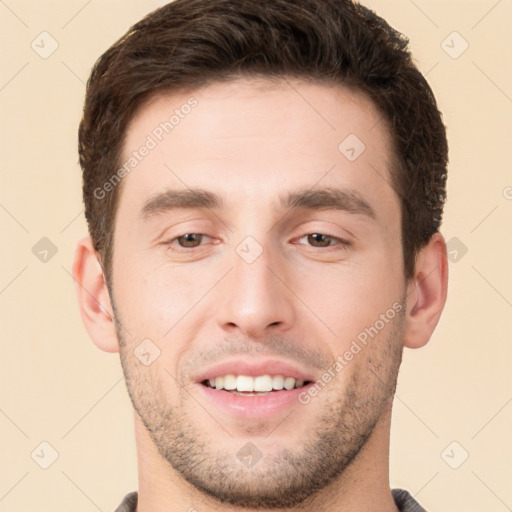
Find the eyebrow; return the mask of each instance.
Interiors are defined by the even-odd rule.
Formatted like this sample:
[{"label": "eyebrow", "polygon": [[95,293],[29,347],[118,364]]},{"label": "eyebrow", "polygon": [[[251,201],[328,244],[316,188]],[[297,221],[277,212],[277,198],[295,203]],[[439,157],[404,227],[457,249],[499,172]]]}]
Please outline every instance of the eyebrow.
[{"label": "eyebrow", "polygon": [[[330,187],[319,189],[301,189],[278,197],[282,209],[331,210],[341,210],[353,214],[361,214],[373,219],[377,218],[375,212],[368,202],[359,194],[353,190]],[[141,210],[140,215],[144,221],[156,215],[180,208],[192,209],[199,208],[218,210],[222,208],[224,203],[220,196],[212,192],[198,188],[190,188],[181,190],[169,189],[155,195],[148,199]]]},{"label": "eyebrow", "polygon": [[173,209],[182,208],[186,208],[190,209],[197,208],[220,209],[223,203],[221,198],[217,195],[207,190],[197,189],[173,190],[169,189],[153,196],[145,203],[140,213],[141,217],[145,220],[155,215],[167,212]]},{"label": "eyebrow", "polygon": [[366,200],[361,195],[354,191],[349,189],[342,189],[330,187],[319,189],[303,189],[290,193],[286,197],[280,196],[280,202],[282,207],[292,209],[292,208],[316,210],[342,210],[352,214],[361,214],[369,217],[375,219],[376,215],[374,210]]}]

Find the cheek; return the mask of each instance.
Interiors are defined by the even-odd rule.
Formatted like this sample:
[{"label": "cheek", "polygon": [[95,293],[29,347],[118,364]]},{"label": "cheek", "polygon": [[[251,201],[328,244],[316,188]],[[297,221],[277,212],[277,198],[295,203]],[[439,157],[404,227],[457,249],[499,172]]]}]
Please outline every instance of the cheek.
[{"label": "cheek", "polygon": [[191,311],[200,298],[204,296],[218,278],[216,270],[210,267],[184,264],[180,266],[174,265],[153,259],[146,254],[140,253],[116,262],[116,273],[114,287],[117,306],[120,314],[134,335],[159,339],[171,334],[173,327]]},{"label": "cheek", "polygon": [[327,335],[336,341],[337,349],[341,349],[363,330],[372,325],[397,302],[401,300],[404,287],[402,269],[396,262],[397,255],[379,250],[368,252],[360,260],[348,261],[340,265],[311,266],[295,278],[295,284],[290,286],[301,300],[297,303],[299,308],[304,309],[304,314],[308,315]]}]

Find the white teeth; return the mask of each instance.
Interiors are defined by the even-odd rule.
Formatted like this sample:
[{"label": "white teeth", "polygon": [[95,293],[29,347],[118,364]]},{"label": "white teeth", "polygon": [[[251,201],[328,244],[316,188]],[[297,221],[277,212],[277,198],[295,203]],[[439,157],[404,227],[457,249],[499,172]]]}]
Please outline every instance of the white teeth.
[{"label": "white teeth", "polygon": [[276,375],[278,376],[274,376],[272,380],[272,385],[273,389],[278,390],[282,390],[284,386],[284,377],[280,375]]},{"label": "white teeth", "polygon": [[270,373],[255,377],[243,375],[228,374],[224,376],[219,376],[208,380],[209,386],[218,390],[223,389],[230,391],[247,392],[259,392],[264,393],[283,389],[290,390],[304,386],[304,381],[290,377],[284,377],[280,375],[271,376]]},{"label": "white teeth", "polygon": [[228,390],[232,390],[236,389],[237,385],[237,379],[235,375],[231,374],[224,376],[224,389]]},{"label": "white teeth", "polygon": [[264,376],[259,376],[255,378],[254,379],[254,391],[263,392],[273,391],[272,390],[272,377],[269,375],[262,375]]},{"label": "white teeth", "polygon": [[295,379],[290,377],[288,377],[284,379],[284,387],[285,389],[290,390],[294,388],[295,386]]},{"label": "white teeth", "polygon": [[250,392],[254,391],[254,381],[253,377],[241,375],[237,377],[237,382],[236,389],[239,391],[246,391]]}]

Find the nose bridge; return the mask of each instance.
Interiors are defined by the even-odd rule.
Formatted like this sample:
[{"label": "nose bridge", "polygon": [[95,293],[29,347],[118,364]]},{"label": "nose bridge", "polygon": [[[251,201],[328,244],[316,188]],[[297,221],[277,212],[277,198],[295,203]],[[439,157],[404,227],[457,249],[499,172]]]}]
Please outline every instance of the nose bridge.
[{"label": "nose bridge", "polygon": [[[267,236],[261,243],[252,235],[248,235],[236,246],[233,258],[233,267],[223,291],[224,297],[218,312],[218,322],[224,328],[238,328],[246,334],[254,337],[262,335],[271,326],[278,326],[282,329],[289,328],[293,322],[293,305],[291,301],[291,295],[276,274],[280,259]],[[262,234],[260,238],[268,235]]]},{"label": "nose bridge", "polygon": [[263,241],[264,245],[260,244],[253,235],[248,235],[238,245],[235,250],[236,254],[234,258],[233,287],[240,299],[247,301],[253,298],[257,298],[269,293],[271,288],[275,287],[275,277],[269,269],[272,265],[272,257],[270,243]]}]

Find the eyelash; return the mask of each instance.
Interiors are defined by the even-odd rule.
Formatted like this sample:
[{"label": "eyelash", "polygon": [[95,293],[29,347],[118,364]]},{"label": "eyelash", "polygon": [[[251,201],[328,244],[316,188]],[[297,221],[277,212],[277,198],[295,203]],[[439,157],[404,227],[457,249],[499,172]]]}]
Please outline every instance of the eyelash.
[{"label": "eyelash", "polygon": [[341,249],[345,250],[352,244],[346,240],[327,233],[313,232],[314,233],[309,233],[302,236],[298,240],[314,235],[320,235],[329,239],[339,242],[334,244],[330,244],[327,246],[321,247],[309,246],[315,249],[327,249],[337,245]]},{"label": "eyelash", "polygon": [[[304,235],[296,240],[300,240],[306,237],[313,235],[320,235],[329,239],[339,242],[334,244],[330,244],[327,246],[321,247],[309,246],[315,249],[319,249],[319,250],[332,248],[334,246],[338,245],[340,249],[345,250],[350,247],[351,243],[341,238],[325,233],[316,232],[312,232]],[[207,235],[202,233],[186,233],[173,238],[163,243],[165,245],[170,246],[175,245],[179,248],[174,250],[187,252],[192,249],[195,249],[201,246],[202,244],[197,245],[199,246],[187,247],[183,247],[175,244],[179,239],[186,236],[195,235],[202,237],[206,237],[211,238]]]}]

